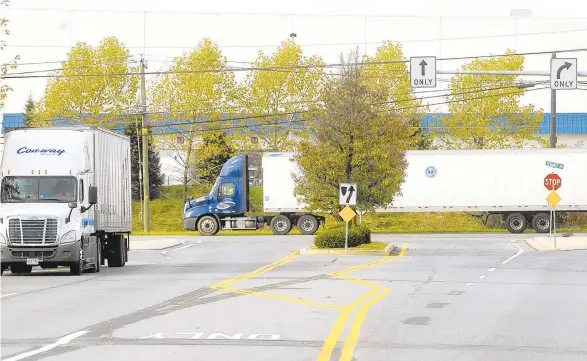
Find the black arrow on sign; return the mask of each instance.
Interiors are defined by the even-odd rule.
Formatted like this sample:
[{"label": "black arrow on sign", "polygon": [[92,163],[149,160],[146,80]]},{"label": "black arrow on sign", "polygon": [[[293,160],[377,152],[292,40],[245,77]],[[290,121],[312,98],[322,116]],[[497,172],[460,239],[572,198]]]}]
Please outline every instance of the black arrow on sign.
[{"label": "black arrow on sign", "polygon": [[421,75],[424,76],[425,76],[425,66],[428,64],[424,61],[426,60],[422,60],[419,65],[421,66]]},{"label": "black arrow on sign", "polygon": [[348,196],[346,202],[347,204],[350,203],[350,200],[355,190],[353,186],[351,184],[351,188],[350,186]]},{"label": "black arrow on sign", "polygon": [[557,71],[557,79],[560,79],[561,74],[562,70],[566,68],[568,70],[572,65],[571,63],[565,62]]}]

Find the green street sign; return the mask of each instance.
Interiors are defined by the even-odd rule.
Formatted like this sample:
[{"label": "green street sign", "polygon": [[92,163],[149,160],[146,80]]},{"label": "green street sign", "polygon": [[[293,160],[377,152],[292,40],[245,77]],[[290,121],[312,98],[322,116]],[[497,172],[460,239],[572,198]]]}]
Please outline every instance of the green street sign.
[{"label": "green street sign", "polygon": [[551,168],[563,169],[564,167],[564,165],[563,164],[547,161],[546,162],[546,166],[553,167]]}]

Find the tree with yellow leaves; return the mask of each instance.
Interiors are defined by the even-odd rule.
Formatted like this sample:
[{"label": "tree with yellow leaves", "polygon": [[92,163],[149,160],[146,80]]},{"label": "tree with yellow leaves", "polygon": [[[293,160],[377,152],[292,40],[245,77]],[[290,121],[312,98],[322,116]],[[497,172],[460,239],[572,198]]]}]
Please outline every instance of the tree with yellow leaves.
[{"label": "tree with yellow leaves", "polygon": [[338,75],[329,79],[321,96],[322,106],[312,111],[311,126],[313,131],[309,138],[301,141],[297,147],[294,156],[296,162],[301,168],[303,176],[295,177],[295,192],[308,206],[310,210],[331,212],[335,217],[339,210],[338,189],[340,183],[357,183],[359,187],[357,201],[357,205],[361,210],[370,211],[379,206],[384,207],[391,203],[403,183],[406,166],[405,151],[411,146],[408,126],[400,114],[392,112],[385,104],[388,95],[384,88],[372,87],[366,77],[365,66],[360,63],[358,53],[353,51],[346,60],[341,57],[342,66]]},{"label": "tree with yellow leaves", "polygon": [[[435,132],[443,147],[457,149],[520,148],[527,142],[536,140],[535,133],[542,119],[542,110],[537,110],[533,105],[521,106],[520,99],[523,95],[525,86],[518,81],[516,76],[465,74],[461,74],[454,77],[450,86],[450,94],[447,98],[449,105],[450,116],[439,120],[439,127]],[[523,69],[524,57],[508,49],[507,56],[477,59],[463,66],[462,70],[488,70],[519,71]]]},{"label": "tree with yellow leaves", "polygon": [[[324,63],[319,56],[305,57],[301,47],[292,40],[282,42],[273,55],[266,55],[261,51],[252,65],[253,70],[247,75],[243,86],[238,89],[236,100],[241,107],[243,113],[251,118],[241,120],[241,128],[235,132],[238,136],[241,149],[248,151],[284,151],[291,150],[297,138],[305,135],[304,123],[308,118],[306,112],[318,101],[324,78]],[[283,114],[274,116],[271,114]]]},{"label": "tree with yellow leaves", "polygon": [[129,51],[116,37],[109,37],[103,39],[98,46],[94,47],[84,42],[77,43],[67,55],[67,60],[62,62],[62,68],[49,80],[43,96],[39,103],[37,117],[34,121],[35,126],[46,126],[52,124],[54,120],[62,119],[69,120],[74,124],[80,124],[112,128],[119,126],[126,122],[126,114],[131,113],[137,95],[138,81],[137,67],[131,65],[131,56]]},{"label": "tree with yellow leaves", "polygon": [[371,57],[367,56],[363,62],[365,81],[370,87],[381,89],[385,95],[385,106],[390,109],[390,114],[399,115],[407,123],[410,128],[410,149],[428,149],[431,144],[431,139],[422,129],[422,119],[425,114],[425,107],[422,107],[422,101],[418,99],[411,86],[407,65],[404,61],[404,57],[402,47],[400,43],[395,44],[390,41],[388,41],[378,47],[375,55]]},{"label": "tree with yellow leaves", "polygon": [[[17,55],[13,61],[4,63],[5,62],[0,63],[0,78],[6,75],[9,69],[16,69],[16,62],[19,58]],[[8,92],[12,89],[6,84],[0,83],[0,109],[4,108],[4,100],[6,99]],[[0,18],[0,33],[1,37],[10,35],[10,32],[7,27],[9,22],[7,18]],[[9,0],[0,0],[0,6],[9,6]],[[0,51],[3,50],[6,45],[6,42],[3,38],[0,42]]]},{"label": "tree with yellow leaves", "polygon": [[154,122],[173,122],[177,124],[164,128],[164,134],[159,136],[157,141],[160,147],[172,153],[183,175],[183,199],[187,197],[188,184],[193,180],[194,163],[196,159],[195,152],[199,139],[200,132],[209,131],[230,127],[231,123],[222,120],[222,114],[228,110],[234,89],[234,74],[227,66],[227,61],[218,46],[208,39],[203,39],[194,50],[174,59],[174,64],[169,68],[169,72],[161,76],[156,82],[151,95],[153,108],[163,113],[151,117]]}]

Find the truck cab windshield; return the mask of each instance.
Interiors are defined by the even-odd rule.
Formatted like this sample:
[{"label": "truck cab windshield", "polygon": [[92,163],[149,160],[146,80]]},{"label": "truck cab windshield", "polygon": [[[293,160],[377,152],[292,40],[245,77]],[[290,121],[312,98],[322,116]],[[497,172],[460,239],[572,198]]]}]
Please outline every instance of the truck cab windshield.
[{"label": "truck cab windshield", "polygon": [[60,177],[56,176],[8,176],[3,178],[1,186],[1,203],[16,203],[25,202],[29,203],[36,202],[53,202],[64,203],[76,201],[77,187],[77,182],[75,177],[65,176]]}]

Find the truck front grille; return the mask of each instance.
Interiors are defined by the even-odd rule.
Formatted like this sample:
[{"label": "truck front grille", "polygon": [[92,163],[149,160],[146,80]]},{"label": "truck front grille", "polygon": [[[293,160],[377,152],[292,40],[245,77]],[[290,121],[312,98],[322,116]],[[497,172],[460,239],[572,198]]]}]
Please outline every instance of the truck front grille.
[{"label": "truck front grille", "polygon": [[10,219],[8,230],[9,241],[11,244],[42,245],[57,244],[58,223],[56,219],[37,219],[33,220],[21,219]]},{"label": "truck front grille", "polygon": [[12,256],[16,258],[51,258],[54,256],[55,252],[54,250],[44,251],[30,251],[15,250],[11,251]]}]

